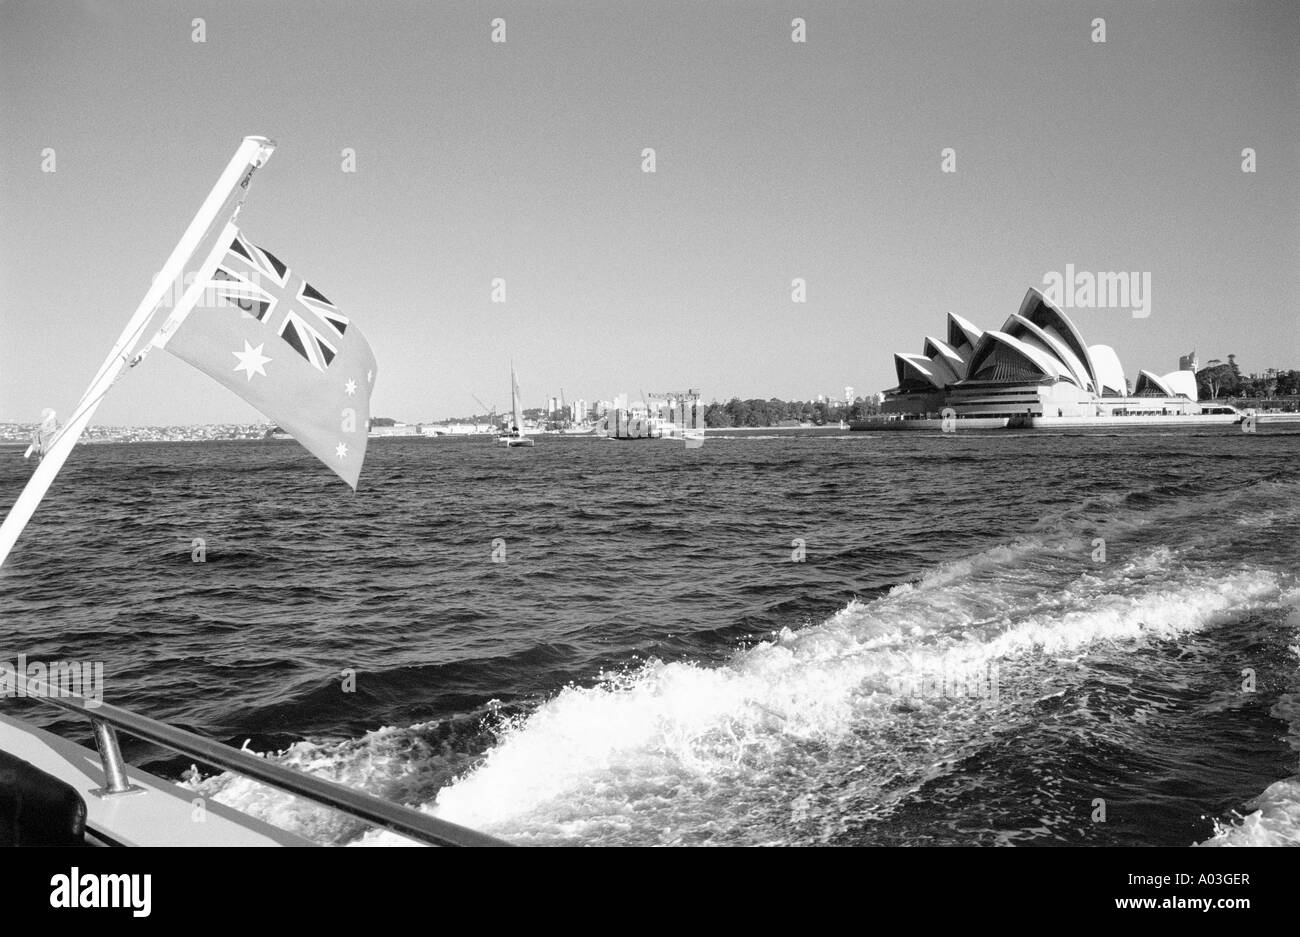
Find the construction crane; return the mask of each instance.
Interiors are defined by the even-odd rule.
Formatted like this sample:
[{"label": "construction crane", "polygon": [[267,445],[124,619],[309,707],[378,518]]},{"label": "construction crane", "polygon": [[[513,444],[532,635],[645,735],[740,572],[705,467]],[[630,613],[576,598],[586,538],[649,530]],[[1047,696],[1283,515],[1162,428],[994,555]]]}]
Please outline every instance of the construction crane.
[{"label": "construction crane", "polygon": [[490,407],[474,394],[470,394],[483,409],[488,412],[490,421],[493,427],[497,426],[496,407]]}]

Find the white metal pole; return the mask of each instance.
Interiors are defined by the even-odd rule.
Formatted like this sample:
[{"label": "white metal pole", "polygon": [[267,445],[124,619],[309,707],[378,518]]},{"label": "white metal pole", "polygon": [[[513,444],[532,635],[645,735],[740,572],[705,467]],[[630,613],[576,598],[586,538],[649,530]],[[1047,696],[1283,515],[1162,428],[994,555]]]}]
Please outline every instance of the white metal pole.
[{"label": "white metal pole", "polygon": [[157,312],[157,307],[172,284],[184,274],[184,268],[215,223],[228,221],[236,205],[241,202],[254,172],[264,164],[275,148],[275,143],[265,137],[251,136],[245,138],[171,254],[84,394],[69,421],[53,442],[0,526],[0,566],[6,558],[87,425],[103,397],[119,375],[130,363],[131,355]]},{"label": "white metal pole", "polygon": [[232,219],[224,227],[214,242],[207,256],[198,268],[193,280],[186,289],[178,305],[168,316],[151,340],[150,347],[163,348],[196,305],[201,296],[209,287],[218,266],[225,257],[238,230],[237,226]]}]

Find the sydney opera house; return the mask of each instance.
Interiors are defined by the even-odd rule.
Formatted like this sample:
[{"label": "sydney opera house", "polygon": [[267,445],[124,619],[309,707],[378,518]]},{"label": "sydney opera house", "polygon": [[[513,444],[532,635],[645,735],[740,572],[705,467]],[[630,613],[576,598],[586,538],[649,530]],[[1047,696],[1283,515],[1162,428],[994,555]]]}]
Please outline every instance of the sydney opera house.
[{"label": "sydney opera house", "polygon": [[1130,386],[1115,350],[1104,344],[1088,345],[1073,322],[1038,290],[1031,287],[1018,310],[998,330],[982,331],[962,317],[949,312],[945,338],[925,337],[922,354],[895,354],[898,385],[886,392],[882,410],[894,428],[918,428],[945,417],[971,428],[1015,426],[1230,422],[1241,416],[1229,406],[1199,404],[1195,370],[1178,370],[1162,375],[1142,369]]}]

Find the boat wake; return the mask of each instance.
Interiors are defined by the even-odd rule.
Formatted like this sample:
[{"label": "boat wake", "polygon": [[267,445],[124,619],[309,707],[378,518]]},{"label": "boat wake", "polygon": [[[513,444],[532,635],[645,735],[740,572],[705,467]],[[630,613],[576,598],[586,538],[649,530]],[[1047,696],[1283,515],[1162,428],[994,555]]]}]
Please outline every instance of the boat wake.
[{"label": "boat wake", "polygon": [[[1298,605],[1296,585],[1276,571],[1245,564],[1209,571],[1188,547],[1158,545],[1103,564],[1091,559],[1090,540],[1071,527],[1064,535],[1032,536],[941,566],[873,601],[854,601],[818,625],[781,633],[736,653],[722,666],[654,660],[603,676],[595,686],[569,686],[528,714],[498,719],[495,744],[468,769],[447,778],[445,754],[424,741],[428,726],[386,727],[354,740],[302,742],[274,756],[284,763],[414,805],[439,816],[524,844],[825,843],[866,827],[1014,727],[1033,724],[1039,704],[1071,688],[1070,665],[1089,655],[1120,654],[1281,605]],[[371,832],[247,780],[222,775],[190,783],[199,792],[322,842],[371,845],[403,843],[397,835]],[[1287,841],[1300,826],[1300,787],[1282,781],[1261,796],[1256,814],[1216,832],[1215,841]]]},{"label": "boat wake", "polygon": [[[791,832],[808,841],[825,841],[842,831],[848,815],[833,808],[805,830],[797,830],[825,785],[838,788],[827,809],[852,800],[877,815],[893,800],[928,779],[935,761],[949,762],[1015,721],[1030,719],[1044,689],[1033,674],[1035,658],[1076,653],[1100,643],[1166,640],[1279,600],[1283,586],[1273,573],[1245,569],[1211,579],[1159,575],[1171,558],[1165,550],[1125,567],[1116,577],[1080,576],[1054,596],[1033,595],[1028,584],[996,593],[948,589],[899,593],[874,603],[854,603],[824,623],[741,652],[724,668],[654,662],[590,688],[568,688],[535,712],[504,727],[499,742],[476,769],[438,794],[433,813],[520,840],[543,842],[789,842]],[[958,686],[957,695],[926,694],[926,686]]]}]

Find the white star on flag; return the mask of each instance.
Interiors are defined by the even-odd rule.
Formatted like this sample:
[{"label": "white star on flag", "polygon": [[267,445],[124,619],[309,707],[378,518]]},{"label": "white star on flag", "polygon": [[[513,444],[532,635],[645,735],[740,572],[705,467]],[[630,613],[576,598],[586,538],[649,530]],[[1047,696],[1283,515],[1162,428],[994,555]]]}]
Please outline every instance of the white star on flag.
[{"label": "white star on flag", "polygon": [[345,458],[347,454],[347,446],[343,443],[339,443],[336,447],[335,451],[337,456],[341,459]]},{"label": "white star on flag", "polygon": [[260,344],[254,349],[246,339],[243,352],[236,351],[231,353],[240,361],[233,370],[246,372],[248,382],[256,374],[267,376],[263,366],[273,360],[262,354],[265,344]]},{"label": "white star on flag", "polygon": [[350,378],[345,385],[345,392],[350,396],[354,395],[356,391],[356,381]]}]

